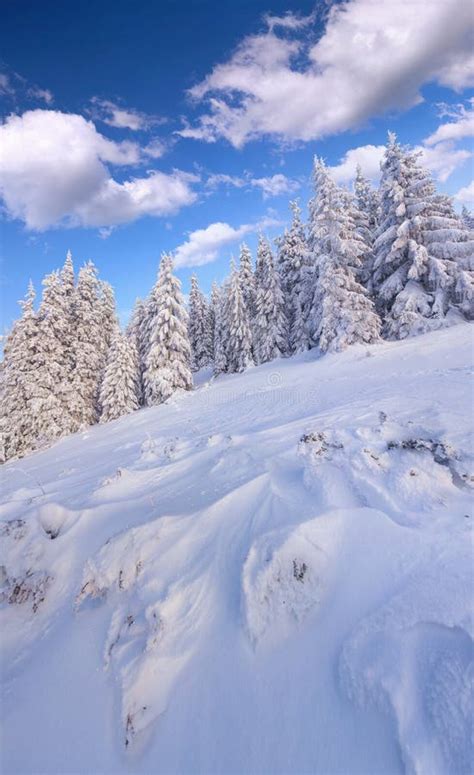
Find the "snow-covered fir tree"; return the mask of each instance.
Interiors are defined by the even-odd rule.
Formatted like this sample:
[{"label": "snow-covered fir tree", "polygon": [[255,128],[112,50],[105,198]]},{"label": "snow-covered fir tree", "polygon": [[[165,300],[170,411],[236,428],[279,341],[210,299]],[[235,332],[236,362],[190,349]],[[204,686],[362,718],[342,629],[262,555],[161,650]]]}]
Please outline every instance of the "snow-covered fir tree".
[{"label": "snow-covered fir tree", "polygon": [[35,398],[36,434],[39,445],[45,443],[77,430],[77,419],[74,412],[76,397],[73,381],[75,364],[73,350],[75,330],[71,330],[70,297],[67,293],[67,289],[62,282],[62,273],[55,271],[45,277],[43,281],[43,296],[38,312],[38,331],[36,361],[36,393]]},{"label": "snow-covered fir tree", "polygon": [[79,271],[75,297],[75,312],[76,326],[74,344],[75,365],[73,382],[75,393],[73,413],[77,428],[84,428],[98,421],[98,403],[100,383],[102,377],[104,361],[103,334],[101,328],[103,321],[103,316],[100,301],[100,288],[96,269],[92,262],[87,262]]},{"label": "snow-covered fir tree", "polygon": [[401,147],[394,134],[390,134],[382,167],[381,196],[381,220],[376,235],[374,269],[372,283],[380,310],[384,317],[384,334],[390,338],[403,338],[456,322],[464,316],[467,302],[466,289],[470,284],[470,275],[463,277],[459,274],[468,270],[474,254],[474,245],[471,234],[455,214],[448,198],[437,194],[431,176],[419,165],[419,154]]},{"label": "snow-covered fir tree", "polygon": [[191,350],[187,330],[188,318],[181,290],[181,283],[172,273],[173,265],[171,256],[163,255],[160,265],[159,275],[154,289],[154,297],[156,304],[156,314],[150,325],[151,334],[149,349],[146,358],[144,376],[145,402],[147,406],[155,405],[167,400],[178,389],[190,390],[192,386],[191,361]]},{"label": "snow-covered fir tree", "polygon": [[69,299],[72,308],[73,306],[75,287],[75,278],[73,261],[71,251],[68,250],[64,264],[60,272],[60,277],[65,296]]},{"label": "snow-covered fir tree", "polygon": [[126,336],[117,325],[113,333],[100,392],[100,422],[103,423],[114,420],[139,408],[139,373],[138,356],[135,343],[132,337]]},{"label": "snow-covered fir tree", "polygon": [[214,306],[212,302],[212,288],[211,290],[211,296],[208,302],[206,301],[207,312],[206,321],[206,326],[207,338],[209,343],[210,353],[210,363],[214,363],[214,347],[215,325],[215,310]]},{"label": "snow-covered fir tree", "polygon": [[350,215],[360,239],[365,243],[366,249],[360,258],[360,265],[357,271],[357,278],[372,295],[371,279],[372,281],[374,255],[373,248],[375,230],[378,222],[378,198],[377,194],[363,174],[359,164],[357,167],[353,194],[347,192],[347,214]]},{"label": "snow-covered fir tree", "polygon": [[126,335],[131,339],[136,351],[138,365],[139,403],[141,407],[144,401],[143,394],[143,376],[145,356],[145,345],[142,336],[144,327],[143,323],[145,315],[145,303],[141,298],[137,298],[134,305],[129,323],[126,330]]},{"label": "snow-covered fir tree", "polygon": [[474,230],[474,216],[472,212],[468,209],[466,205],[462,205],[461,218],[465,227],[466,227],[470,230]]},{"label": "snow-covered fir tree", "polygon": [[38,323],[34,308],[35,292],[31,280],[26,297],[20,304],[23,314],[14,324],[5,340],[0,385],[0,457],[2,461],[25,454],[36,446],[36,421],[35,406],[36,380],[35,375],[38,332]]},{"label": "snow-covered fir tree", "polygon": [[290,228],[285,230],[284,234],[278,241],[278,268],[289,330],[289,344],[291,353],[302,352],[312,347],[307,324],[307,316],[308,310],[306,306],[307,299],[306,288],[308,281],[308,250],[304,228],[301,218],[301,211],[297,201],[289,202],[293,216]]},{"label": "snow-covered fir tree", "polygon": [[259,283],[256,296],[254,325],[253,329],[254,337],[254,351],[256,363],[263,363],[287,354],[289,349],[288,338],[288,322],[285,312],[285,305],[283,293],[281,289],[279,275],[275,267],[272,254],[267,245],[260,253],[260,268]]},{"label": "snow-covered fir tree", "polygon": [[228,335],[226,347],[226,356],[227,364],[225,369],[229,372],[240,372],[253,363],[252,350],[252,335],[249,317],[242,290],[239,274],[233,262],[232,263],[228,292],[224,307],[225,320],[224,327]]},{"label": "snow-covered fir tree", "polygon": [[197,278],[194,274],[191,279],[191,288],[189,298],[189,314],[188,331],[192,357],[192,367],[193,371],[197,371],[201,368],[206,366],[211,362],[213,349],[212,340],[211,322],[209,318],[209,311],[207,302],[199,287]]},{"label": "snow-covered fir tree", "polygon": [[380,204],[378,191],[372,187],[368,179],[363,174],[361,166],[358,164],[356,170],[356,175],[354,181],[354,194],[358,208],[365,217],[366,225],[369,231],[362,234],[367,241],[370,237],[370,234],[377,228],[378,224]]},{"label": "snow-covered fir tree", "polygon": [[251,252],[246,243],[242,243],[240,247],[239,264],[239,275],[244,299],[250,319],[254,318],[255,312],[256,291],[254,274],[252,264],[252,257]]},{"label": "snow-covered fir tree", "polygon": [[99,290],[100,298],[99,303],[102,322],[101,325],[102,331],[101,348],[103,353],[104,367],[108,356],[108,350],[110,346],[112,338],[118,324],[118,320],[116,312],[115,296],[113,288],[108,282],[99,280]]},{"label": "snow-covered fir tree", "polygon": [[255,295],[257,292],[258,288],[261,278],[263,270],[265,256],[269,251],[271,254],[271,249],[267,238],[263,234],[259,234],[257,246],[257,252],[256,257],[254,277],[255,289]]},{"label": "snow-covered fir tree", "polygon": [[313,328],[311,333],[323,352],[340,350],[354,343],[373,343],[378,341],[380,333],[380,320],[366,291],[356,278],[356,272],[366,247],[358,232],[347,206],[347,194],[336,186],[322,160],[315,160],[315,173],[316,194],[313,202],[312,227],[315,243],[318,247],[317,268],[317,279],[310,318]]},{"label": "snow-covered fir tree", "polygon": [[214,320],[214,335],[213,339],[214,359],[214,376],[227,371],[227,347],[228,337],[226,308],[227,298],[226,287],[219,289],[216,283],[213,283],[211,294],[211,300],[210,307],[212,311]]}]

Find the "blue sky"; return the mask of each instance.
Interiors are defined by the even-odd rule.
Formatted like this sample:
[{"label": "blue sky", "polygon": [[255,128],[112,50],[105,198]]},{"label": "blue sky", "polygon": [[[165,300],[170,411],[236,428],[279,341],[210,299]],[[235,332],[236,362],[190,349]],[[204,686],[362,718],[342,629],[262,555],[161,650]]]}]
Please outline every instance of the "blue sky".
[{"label": "blue sky", "polygon": [[90,258],[116,290],[118,308],[124,323],[137,295],[144,296],[153,284],[161,251],[175,251],[178,272],[186,292],[194,270],[205,290],[227,273],[229,259],[244,238],[253,249],[260,229],[273,239],[288,220],[288,199],[299,197],[304,210],[309,196],[312,156],[322,154],[340,182],[349,186],[357,160],[374,179],[388,128],[396,131],[402,142],[419,146],[441,189],[456,196],[457,207],[472,202],[472,142],[473,120],[472,11],[467,0],[400,0],[350,0],[344,3],[259,1],[127,2],[68,3],[9,0],[2,6],[0,81],[0,169],[3,327],[11,325],[30,276],[39,290],[42,276],[62,264],[69,247],[77,267]]}]

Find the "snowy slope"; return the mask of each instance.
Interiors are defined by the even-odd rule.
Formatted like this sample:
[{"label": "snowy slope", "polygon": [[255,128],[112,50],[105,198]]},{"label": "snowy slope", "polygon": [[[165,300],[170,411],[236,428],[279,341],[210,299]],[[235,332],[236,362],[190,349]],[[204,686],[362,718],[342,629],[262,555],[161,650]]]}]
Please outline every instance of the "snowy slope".
[{"label": "snowy slope", "polygon": [[1,544],[3,683],[1,765],[3,773],[396,773],[468,773],[473,760],[469,715],[472,711],[473,649],[471,542],[472,512],[472,328],[468,324],[407,341],[353,349],[317,360],[314,352],[205,383],[167,403],[63,440],[50,449],[2,467]]}]

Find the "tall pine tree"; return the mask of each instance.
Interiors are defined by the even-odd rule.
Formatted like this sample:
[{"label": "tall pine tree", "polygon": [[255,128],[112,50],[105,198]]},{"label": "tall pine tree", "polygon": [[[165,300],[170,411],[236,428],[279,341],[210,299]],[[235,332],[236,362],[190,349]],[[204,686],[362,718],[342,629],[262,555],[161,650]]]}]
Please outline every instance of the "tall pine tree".
[{"label": "tall pine tree", "polygon": [[419,164],[419,154],[402,148],[394,135],[390,133],[382,168],[381,197],[381,221],[376,234],[374,267],[372,283],[379,308],[384,317],[384,332],[388,338],[403,338],[447,325],[465,317],[472,277],[468,274],[474,254],[472,236],[455,214],[448,198],[437,194],[430,176]]},{"label": "tall pine tree", "polygon": [[308,316],[306,287],[308,282],[308,249],[304,227],[301,220],[301,211],[296,201],[290,203],[293,215],[291,226],[278,241],[278,267],[284,300],[284,305],[288,321],[290,350],[293,353],[302,352],[310,348],[311,344],[307,323]]},{"label": "tall pine tree", "polygon": [[108,352],[107,362],[100,392],[100,422],[103,423],[114,420],[139,408],[139,374],[138,357],[135,344],[132,338],[123,334],[117,325],[112,335],[111,345]]},{"label": "tall pine tree", "polygon": [[366,291],[356,278],[356,273],[366,246],[358,233],[353,219],[347,207],[347,194],[339,189],[331,178],[324,163],[318,159],[315,168],[316,195],[313,204],[313,235],[318,249],[316,285],[310,319],[313,326],[313,337],[323,352],[343,349],[353,343],[373,343],[379,340],[380,321]]},{"label": "tall pine tree", "polygon": [[288,353],[288,323],[285,311],[284,297],[280,285],[280,278],[275,268],[272,254],[267,244],[261,251],[260,258],[260,267],[259,284],[257,288],[254,328],[254,348],[255,358],[258,363],[263,363],[284,355]]},{"label": "tall pine tree", "polygon": [[173,266],[171,255],[162,255],[158,279],[154,289],[154,297],[156,305],[156,314],[150,325],[151,333],[149,350],[146,359],[144,377],[145,399],[148,406],[164,402],[179,388],[187,390],[192,389],[191,352],[187,328],[188,318],[179,280],[172,273]]},{"label": "tall pine tree", "polygon": [[0,386],[0,451],[1,461],[25,454],[36,446],[36,420],[35,405],[36,383],[35,373],[38,332],[38,323],[34,308],[35,292],[31,280],[25,299],[19,303],[23,312],[21,318],[15,322],[5,341]]},{"label": "tall pine tree", "polygon": [[229,336],[226,347],[227,372],[240,372],[253,363],[252,350],[252,336],[249,317],[242,290],[239,274],[233,262],[232,262],[230,282],[228,288],[228,294],[225,305],[225,327]]},{"label": "tall pine tree", "polygon": [[189,314],[188,331],[192,357],[192,367],[193,371],[197,371],[211,362],[213,349],[211,337],[212,336],[208,305],[206,300],[199,287],[197,278],[194,274],[191,279],[191,287],[189,299]]},{"label": "tall pine tree", "polygon": [[91,261],[80,268],[76,290],[75,311],[76,326],[74,344],[74,358],[75,366],[73,382],[75,392],[74,405],[72,409],[75,421],[77,427],[82,429],[97,422],[99,409],[98,400],[104,362],[103,333],[102,329],[103,315],[100,300],[100,288],[96,269]]}]

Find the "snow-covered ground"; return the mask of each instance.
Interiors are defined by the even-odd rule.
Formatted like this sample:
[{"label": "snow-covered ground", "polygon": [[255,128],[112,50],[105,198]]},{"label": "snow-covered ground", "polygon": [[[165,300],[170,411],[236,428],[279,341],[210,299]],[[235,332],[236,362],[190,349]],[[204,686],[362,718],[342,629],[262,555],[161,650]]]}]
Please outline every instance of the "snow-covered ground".
[{"label": "snow-covered ground", "polygon": [[407,341],[353,349],[318,359],[313,352],[206,383],[204,375],[194,393],[63,440],[50,449],[2,467],[1,544],[3,683],[1,761],[2,773],[398,773],[468,773],[472,767],[471,723],[473,682],[472,557],[472,328],[467,324]]}]

